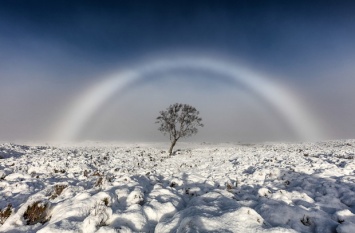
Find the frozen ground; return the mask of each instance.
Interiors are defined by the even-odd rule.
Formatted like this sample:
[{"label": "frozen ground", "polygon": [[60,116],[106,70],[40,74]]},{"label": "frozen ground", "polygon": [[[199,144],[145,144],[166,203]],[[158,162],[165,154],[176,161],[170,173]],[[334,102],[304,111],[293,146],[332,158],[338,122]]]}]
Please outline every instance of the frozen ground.
[{"label": "frozen ground", "polygon": [[91,144],[91,146],[29,146],[10,144],[0,144],[0,231],[5,232],[128,232],[321,232],[355,233],[355,179],[354,168],[355,140],[329,142],[308,144],[275,144],[253,145],[221,144],[191,144],[181,143],[176,146],[177,153],[169,158],[165,151],[168,144],[114,145]]}]

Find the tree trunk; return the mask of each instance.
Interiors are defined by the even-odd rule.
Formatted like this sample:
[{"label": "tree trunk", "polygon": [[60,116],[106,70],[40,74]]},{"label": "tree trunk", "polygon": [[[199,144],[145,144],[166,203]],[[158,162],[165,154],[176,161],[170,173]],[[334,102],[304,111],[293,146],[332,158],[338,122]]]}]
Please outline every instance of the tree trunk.
[{"label": "tree trunk", "polygon": [[172,155],[172,152],[173,148],[175,145],[177,141],[178,140],[173,140],[171,144],[170,148],[168,152],[169,152],[169,155]]}]

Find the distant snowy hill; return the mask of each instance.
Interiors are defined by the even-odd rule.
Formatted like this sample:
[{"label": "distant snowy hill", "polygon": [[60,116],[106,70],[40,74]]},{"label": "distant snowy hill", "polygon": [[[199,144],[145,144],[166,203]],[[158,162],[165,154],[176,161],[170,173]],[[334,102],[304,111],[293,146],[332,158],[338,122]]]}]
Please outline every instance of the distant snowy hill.
[{"label": "distant snowy hill", "polygon": [[178,143],[176,153],[170,157],[166,153],[167,144],[143,144],[139,145],[111,144],[97,144],[73,146],[26,146],[5,143],[0,146],[0,232],[135,232],[286,232],[351,233],[355,232],[355,140],[316,143],[284,144],[196,144]]}]

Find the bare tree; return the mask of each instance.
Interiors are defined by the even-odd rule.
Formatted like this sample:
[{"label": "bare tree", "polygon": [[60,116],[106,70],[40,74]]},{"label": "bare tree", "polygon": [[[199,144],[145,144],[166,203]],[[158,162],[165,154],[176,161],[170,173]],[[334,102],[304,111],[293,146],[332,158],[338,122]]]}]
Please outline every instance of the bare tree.
[{"label": "bare tree", "polygon": [[197,127],[203,127],[202,120],[199,116],[199,111],[197,111],[195,107],[185,104],[174,103],[176,104],[171,105],[164,111],[160,111],[160,115],[156,119],[156,123],[160,124],[159,131],[165,134],[163,135],[169,134],[171,145],[169,151],[170,156],[174,147],[176,143],[180,138],[187,137],[191,136],[197,133],[198,131]]}]

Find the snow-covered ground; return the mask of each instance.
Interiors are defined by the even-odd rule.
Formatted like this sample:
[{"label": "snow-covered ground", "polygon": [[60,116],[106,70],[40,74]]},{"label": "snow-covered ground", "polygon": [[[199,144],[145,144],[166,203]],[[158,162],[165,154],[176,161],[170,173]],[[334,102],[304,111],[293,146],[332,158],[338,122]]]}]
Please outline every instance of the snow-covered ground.
[{"label": "snow-covered ground", "polygon": [[319,143],[242,145],[234,144],[198,144],[178,143],[176,154],[170,157],[166,154],[167,144],[106,145],[93,143],[89,146],[29,146],[10,144],[0,144],[0,232],[7,232],[139,232],[321,232],[355,233],[355,140]]}]

